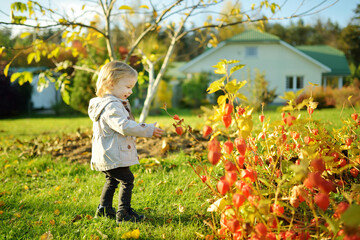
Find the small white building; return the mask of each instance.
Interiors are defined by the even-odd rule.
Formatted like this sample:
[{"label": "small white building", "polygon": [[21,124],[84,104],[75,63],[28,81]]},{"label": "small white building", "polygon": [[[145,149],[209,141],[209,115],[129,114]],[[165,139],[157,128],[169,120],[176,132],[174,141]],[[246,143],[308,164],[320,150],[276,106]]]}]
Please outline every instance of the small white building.
[{"label": "small white building", "polygon": [[40,92],[37,90],[39,78],[39,73],[46,70],[48,68],[46,67],[25,67],[21,68],[10,68],[10,72],[12,73],[19,72],[30,72],[33,74],[33,78],[30,84],[31,84],[32,88],[31,101],[31,105],[32,109],[38,110],[39,109],[50,109],[54,107],[54,106],[62,101],[61,96],[60,90],[56,90],[55,85],[56,84],[50,81],[49,80],[49,85]]},{"label": "small white building", "polygon": [[[329,85],[330,82],[332,86],[342,87],[344,77],[350,75],[350,71],[348,65],[345,55],[340,51],[329,46],[303,46],[295,47],[283,41],[278,37],[274,35],[251,29],[222,42],[216,47],[206,51],[181,67],[180,70],[188,75],[201,72],[213,72],[214,68],[212,66],[217,64],[221,59],[232,60],[240,60],[240,64],[245,64],[245,67],[234,74],[234,78],[241,81],[247,79],[249,74],[253,79],[255,69],[265,73],[265,78],[269,84],[269,89],[276,89],[277,96],[283,96],[286,91],[297,91],[309,85],[309,82],[323,86]],[[285,101],[277,97],[273,103],[281,103]]]}]

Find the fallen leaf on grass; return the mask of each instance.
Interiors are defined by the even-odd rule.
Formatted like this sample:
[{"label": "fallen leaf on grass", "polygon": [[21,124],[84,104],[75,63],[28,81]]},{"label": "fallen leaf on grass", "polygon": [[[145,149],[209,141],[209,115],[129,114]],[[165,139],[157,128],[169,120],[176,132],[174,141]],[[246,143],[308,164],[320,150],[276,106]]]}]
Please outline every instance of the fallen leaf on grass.
[{"label": "fallen leaf on grass", "polygon": [[60,214],[60,210],[58,209],[57,208],[54,212],[55,215],[59,215]]},{"label": "fallen leaf on grass", "polygon": [[89,220],[93,219],[93,217],[89,215],[86,215],[86,219]]},{"label": "fallen leaf on grass", "polygon": [[0,201],[0,207],[4,206],[5,204],[5,202],[4,201]]},{"label": "fallen leaf on grass", "polygon": [[0,210],[0,214],[1,216],[4,212],[5,211]]},{"label": "fallen leaf on grass", "polygon": [[77,221],[82,219],[82,216],[80,215],[76,215],[74,219],[71,220],[72,224],[73,223]]},{"label": "fallen leaf on grass", "polygon": [[53,225],[55,225],[55,220],[50,220],[50,224]]},{"label": "fallen leaf on grass", "polygon": [[19,213],[15,213],[14,216],[18,218],[21,218],[21,214]]},{"label": "fallen leaf on grass", "polygon": [[53,239],[53,236],[51,232],[49,231],[47,232],[42,235],[41,234],[40,240],[49,240]]},{"label": "fallen leaf on grass", "polygon": [[123,239],[138,239],[140,235],[140,233],[139,229],[135,229],[135,230],[125,233],[120,237]]}]

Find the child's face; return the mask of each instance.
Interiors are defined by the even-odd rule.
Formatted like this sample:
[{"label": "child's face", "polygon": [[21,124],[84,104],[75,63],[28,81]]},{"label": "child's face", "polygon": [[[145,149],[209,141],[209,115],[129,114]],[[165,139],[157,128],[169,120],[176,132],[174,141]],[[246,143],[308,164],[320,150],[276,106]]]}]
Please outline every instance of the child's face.
[{"label": "child's face", "polygon": [[132,94],[132,90],[135,85],[137,82],[137,77],[135,76],[130,76],[120,80],[115,84],[111,85],[110,93],[115,96],[121,99],[121,100],[125,100]]}]

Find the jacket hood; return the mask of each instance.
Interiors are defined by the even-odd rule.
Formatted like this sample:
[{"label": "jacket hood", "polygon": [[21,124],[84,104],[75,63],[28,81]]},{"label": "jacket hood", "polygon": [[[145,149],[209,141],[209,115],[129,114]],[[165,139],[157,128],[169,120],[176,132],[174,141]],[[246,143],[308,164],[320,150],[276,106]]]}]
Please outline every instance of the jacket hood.
[{"label": "jacket hood", "polygon": [[94,123],[94,121],[98,121],[104,108],[111,102],[117,102],[115,101],[123,102],[127,102],[122,100],[114,96],[110,95],[106,95],[105,97],[96,97],[91,99],[89,103],[88,112],[90,118]]}]

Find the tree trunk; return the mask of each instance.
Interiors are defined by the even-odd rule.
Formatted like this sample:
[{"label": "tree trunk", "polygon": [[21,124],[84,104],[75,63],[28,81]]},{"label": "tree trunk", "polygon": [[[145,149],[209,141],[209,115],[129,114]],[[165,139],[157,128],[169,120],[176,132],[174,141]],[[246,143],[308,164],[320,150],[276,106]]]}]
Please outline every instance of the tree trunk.
[{"label": "tree trunk", "polygon": [[161,67],[160,71],[157,75],[155,81],[149,77],[149,85],[146,98],[140,116],[139,122],[145,122],[149,112],[151,104],[157,92],[160,81],[162,78],[168,65],[171,56],[174,50],[176,41],[176,34],[172,39],[172,40],[165,58]]}]

